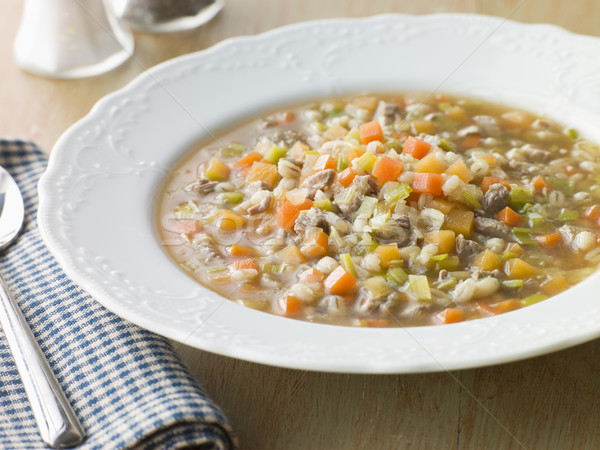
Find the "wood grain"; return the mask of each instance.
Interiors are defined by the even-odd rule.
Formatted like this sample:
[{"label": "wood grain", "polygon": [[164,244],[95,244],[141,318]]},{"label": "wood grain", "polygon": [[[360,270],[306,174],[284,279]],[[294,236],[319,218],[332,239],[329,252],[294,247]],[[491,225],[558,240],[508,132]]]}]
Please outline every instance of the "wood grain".
[{"label": "wood grain", "polygon": [[[600,375],[600,342],[595,341],[550,355],[494,367],[445,373],[408,375],[353,375],[320,373],[274,368],[211,354],[174,343],[186,364],[230,418],[239,435],[242,449],[535,449],[600,449]],[[592,0],[432,0],[425,2],[414,0],[306,0],[300,1],[262,0],[227,0],[226,8],[215,20],[198,30],[170,35],[136,34],[136,53],[126,64],[108,74],[84,80],[62,81],[45,79],[24,73],[14,65],[12,46],[22,9],[22,1],[2,0],[0,4],[0,135],[32,139],[49,153],[60,135],[74,122],[86,114],[98,99],[124,85],[147,68],[175,56],[207,48],[225,38],[256,33],[299,21],[335,17],[358,17],[389,12],[417,14],[448,12],[462,12],[488,14],[530,23],[552,23],[578,33],[600,36],[600,3]]]}]

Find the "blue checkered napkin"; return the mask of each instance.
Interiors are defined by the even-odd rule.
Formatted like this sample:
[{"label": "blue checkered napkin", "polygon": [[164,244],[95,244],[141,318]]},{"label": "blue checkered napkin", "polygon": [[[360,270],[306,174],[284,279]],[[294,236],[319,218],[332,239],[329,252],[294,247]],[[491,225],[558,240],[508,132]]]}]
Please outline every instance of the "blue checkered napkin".
[{"label": "blue checkered napkin", "polygon": [[[81,448],[119,449],[124,448],[157,449],[184,448],[207,449],[235,448],[236,440],[227,419],[182,365],[168,341],[122,319],[108,311],[67,278],[41,239],[36,222],[37,202],[37,182],[47,163],[45,156],[30,142],[0,140],[0,162],[15,178],[23,192],[26,210],[26,223],[20,238],[0,258],[0,269],[42,349],[88,435],[88,439]],[[0,329],[0,449],[44,448],[19,377]]]}]

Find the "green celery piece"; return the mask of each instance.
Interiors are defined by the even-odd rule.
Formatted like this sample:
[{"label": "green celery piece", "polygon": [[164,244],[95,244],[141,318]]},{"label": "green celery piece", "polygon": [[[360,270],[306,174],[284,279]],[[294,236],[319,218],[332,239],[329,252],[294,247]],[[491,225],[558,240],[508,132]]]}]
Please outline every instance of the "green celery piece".
[{"label": "green celery piece", "polygon": [[544,294],[538,293],[536,293],[522,299],[521,299],[520,303],[524,306],[528,306],[539,302],[544,300],[548,298],[548,296]]},{"label": "green celery piece", "polygon": [[452,255],[445,258],[443,260],[437,261],[437,263],[439,270],[455,271],[459,268],[461,264],[459,259],[457,255]]},{"label": "green celery piece", "polygon": [[467,190],[465,190],[462,196],[465,201],[472,207],[475,209],[481,209],[482,205],[478,198],[473,195],[472,193]]},{"label": "green celery piece", "polygon": [[240,192],[224,192],[219,195],[226,203],[231,204],[236,204],[242,201],[244,197],[244,194]]},{"label": "green celery piece", "polygon": [[368,151],[353,161],[353,165],[354,163],[356,168],[359,172],[366,172],[372,170],[378,158],[371,152]]},{"label": "green celery piece", "polygon": [[363,202],[357,211],[357,216],[362,218],[369,219],[372,215],[376,205],[378,203],[378,199],[373,197],[368,196],[363,198]]},{"label": "green celery piece", "polygon": [[401,286],[408,280],[408,276],[406,272],[400,267],[394,267],[387,270],[386,277],[388,281],[396,285]]},{"label": "green celery piece", "polygon": [[228,158],[241,155],[246,151],[246,147],[244,145],[235,143],[231,143],[231,144],[224,148],[220,150],[220,155],[224,157]]},{"label": "green celery piece", "polygon": [[437,288],[443,291],[447,291],[451,289],[456,286],[457,282],[455,278],[450,278],[440,281],[436,282],[435,285]]},{"label": "green celery piece", "polygon": [[313,206],[319,209],[329,211],[333,211],[333,207],[331,202],[329,199],[325,198],[326,199],[316,200],[314,201]]},{"label": "green celery piece", "polygon": [[344,140],[349,141],[354,140],[358,142],[360,142],[360,132],[359,128],[355,127],[353,127],[344,138]]},{"label": "green celery piece", "polygon": [[342,171],[348,167],[348,163],[347,159],[345,155],[340,155],[338,159],[337,170],[338,172]]},{"label": "green celery piece", "polygon": [[410,274],[412,275],[408,275],[408,289],[414,296],[417,300],[422,301],[430,301],[432,297],[428,279],[425,275],[414,275]]},{"label": "green celery piece", "polygon": [[552,188],[559,190],[568,195],[574,195],[574,184],[572,181],[568,181],[550,177],[545,180]]},{"label": "green celery piece", "polygon": [[332,108],[325,113],[328,118],[337,116],[341,115],[344,111],[345,110],[341,107],[337,106]]},{"label": "green celery piece", "polygon": [[528,203],[533,203],[534,200],[533,195],[533,190],[531,186],[527,186],[511,185],[508,202],[511,208],[520,212],[524,206]]},{"label": "green celery piece", "polygon": [[458,280],[463,280],[471,277],[471,272],[467,270],[464,271],[449,271],[449,276],[454,278]]},{"label": "green celery piece", "polygon": [[340,255],[340,262],[341,264],[348,273],[354,277],[356,277],[356,273],[353,262],[349,253],[344,253]]},{"label": "green celery piece", "polygon": [[393,138],[389,138],[384,144],[384,146],[388,151],[393,149],[394,150],[401,150],[402,148],[402,144],[398,140]]},{"label": "green celery piece", "polygon": [[528,245],[537,245],[538,243],[531,236],[531,229],[526,228],[514,227],[512,231],[515,238],[519,244]]},{"label": "green celery piece", "polygon": [[265,273],[278,273],[282,272],[283,268],[283,266],[279,264],[268,263],[264,263],[261,267],[261,271]]},{"label": "green celery piece", "polygon": [[440,148],[441,148],[445,151],[450,152],[455,150],[454,146],[448,140],[444,138],[443,137],[440,141]]},{"label": "green celery piece", "polygon": [[396,188],[392,189],[388,191],[384,194],[384,199],[386,203],[390,205],[406,199],[410,194],[412,190],[411,186],[406,183],[402,183]]},{"label": "green celery piece", "polygon": [[579,134],[577,130],[572,128],[570,129],[568,129],[567,132],[570,138],[574,140],[577,140],[579,136]]},{"label": "green celery piece", "polygon": [[558,215],[558,220],[565,221],[573,221],[578,219],[579,215],[578,211],[572,210],[567,209],[563,208]]},{"label": "green celery piece", "polygon": [[506,280],[502,281],[502,285],[508,288],[515,289],[521,288],[524,284],[523,280],[519,279],[516,279],[512,280]]},{"label": "green celery piece", "polygon": [[351,185],[339,192],[335,197],[335,202],[338,204],[347,204],[353,201],[358,189],[356,185]]},{"label": "green celery piece", "polygon": [[440,254],[432,256],[430,259],[433,261],[439,262],[444,260],[448,258],[450,256],[446,253],[442,254]]},{"label": "green celery piece", "polygon": [[264,159],[269,162],[273,164],[277,164],[280,159],[286,156],[288,149],[286,148],[281,148],[274,144],[273,144],[265,154]]}]

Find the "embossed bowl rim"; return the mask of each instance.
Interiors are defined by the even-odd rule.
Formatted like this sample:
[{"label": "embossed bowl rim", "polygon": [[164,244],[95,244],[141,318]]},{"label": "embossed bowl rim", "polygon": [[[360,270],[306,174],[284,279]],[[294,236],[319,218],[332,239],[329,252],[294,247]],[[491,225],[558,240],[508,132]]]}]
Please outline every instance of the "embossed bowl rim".
[{"label": "embossed bowl rim", "polygon": [[88,114],[65,132],[51,153],[48,169],[40,181],[39,224],[44,240],[70,276],[107,308],[136,324],[177,341],[218,354],[281,367],[336,372],[373,373],[402,373],[453,370],[513,361],[569,347],[600,336],[600,309],[596,300],[600,279],[595,275],[562,294],[534,306],[500,316],[446,326],[399,329],[367,329],[311,324],[254,311],[225,300],[193,282],[163,254],[154,231],[153,205],[157,190],[169,169],[200,137],[262,111],[302,100],[363,91],[439,90],[509,103],[552,116],[596,140],[600,140],[598,128],[600,81],[600,40],[576,35],[554,26],[521,24],[493,17],[463,14],[420,15],[387,15],[358,19],[334,19],[291,25],[255,36],[229,39],[205,51],[180,57],[152,68],[121,89],[100,100]]}]

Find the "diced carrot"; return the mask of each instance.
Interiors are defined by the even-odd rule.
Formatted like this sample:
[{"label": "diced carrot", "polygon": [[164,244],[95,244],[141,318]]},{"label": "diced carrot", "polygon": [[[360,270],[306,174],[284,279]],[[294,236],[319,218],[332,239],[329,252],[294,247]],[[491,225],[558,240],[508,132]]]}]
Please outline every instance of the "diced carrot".
[{"label": "diced carrot", "polygon": [[571,165],[567,165],[564,167],[564,171],[566,175],[570,176],[574,175],[577,171],[575,167]]},{"label": "diced carrot", "polygon": [[412,155],[414,158],[419,159],[423,158],[429,151],[432,146],[428,143],[418,139],[410,135],[406,140],[404,144],[402,153]]},{"label": "diced carrot", "polygon": [[261,160],[262,158],[261,154],[255,151],[254,151],[247,154],[234,163],[234,167],[252,166],[253,163]]},{"label": "diced carrot", "polygon": [[374,141],[378,141],[382,142],[384,138],[382,129],[378,121],[370,121],[372,122],[363,123],[359,128],[360,136],[362,143],[366,145],[370,142]]},{"label": "diced carrot", "polygon": [[258,271],[259,269],[258,265],[255,262],[252,258],[245,258],[247,259],[237,260],[232,263],[233,270],[253,269]]},{"label": "diced carrot", "polygon": [[282,113],[281,113],[279,118],[281,123],[290,123],[296,120],[296,114],[292,112],[284,112]]},{"label": "diced carrot", "polygon": [[313,168],[318,171],[329,169],[337,169],[337,160],[332,157],[332,156],[328,154],[324,154],[319,156],[313,165]]},{"label": "diced carrot", "polygon": [[201,228],[200,221],[193,219],[179,219],[173,221],[169,223],[169,230],[178,233],[186,234],[187,235],[191,235],[195,234],[199,232]]},{"label": "diced carrot", "polygon": [[561,245],[563,242],[562,234],[558,231],[553,232],[541,235],[535,237],[535,239],[542,247],[549,248],[555,248]]},{"label": "diced carrot", "polygon": [[265,161],[261,161],[257,162],[254,162],[250,168],[247,177],[247,182],[263,181],[270,185],[274,187],[279,177],[278,170],[276,165]]},{"label": "diced carrot", "polygon": [[460,322],[464,320],[464,311],[458,308],[449,307],[445,309],[445,310],[438,314],[438,318],[444,323],[447,324]]},{"label": "diced carrot", "polygon": [[442,175],[437,173],[415,173],[414,178],[412,184],[412,188],[415,192],[431,194],[435,196],[441,196],[443,192],[442,189],[443,182]]},{"label": "diced carrot", "polygon": [[544,188],[548,189],[549,191],[550,187],[546,182],[542,176],[538,175],[532,179],[532,184],[537,194],[538,193],[539,194],[543,192]]},{"label": "diced carrot", "polygon": [[294,226],[297,218],[302,210],[310,209],[314,203],[309,199],[305,199],[303,203],[297,204],[292,204],[288,199],[283,199],[279,204],[277,210],[277,222],[280,227],[286,230],[291,230]]},{"label": "diced carrot", "polygon": [[307,237],[307,239],[301,248],[301,253],[309,259],[319,258],[325,256],[328,252],[328,241],[329,237],[323,230],[319,229],[314,236]]},{"label": "diced carrot", "polygon": [[404,167],[404,163],[396,159],[392,158],[388,156],[384,156],[376,162],[373,168],[372,173],[373,176],[382,180],[387,181],[395,181],[398,177],[402,171]]},{"label": "diced carrot", "polygon": [[479,146],[481,140],[480,136],[476,135],[469,135],[464,137],[460,143],[460,147],[464,149],[470,149]]},{"label": "diced carrot", "polygon": [[483,178],[480,186],[483,193],[486,193],[491,186],[498,183],[503,185],[510,190],[510,184],[516,184],[510,180],[497,177],[493,176],[487,176]]},{"label": "diced carrot", "polygon": [[520,307],[520,303],[518,300],[514,299],[509,299],[498,302],[498,303],[493,305],[493,306],[497,311],[498,314],[500,314],[518,309]]},{"label": "diced carrot", "polygon": [[377,328],[384,328],[389,326],[389,320],[385,319],[366,319],[365,322],[366,327]]},{"label": "diced carrot", "polygon": [[297,298],[291,295],[287,295],[281,298],[279,302],[279,306],[283,314],[287,316],[296,316],[300,314],[303,309],[303,305],[301,301]]},{"label": "diced carrot", "polygon": [[252,248],[236,244],[233,244],[230,249],[230,253],[232,257],[247,257],[252,255]]},{"label": "diced carrot", "polygon": [[325,279],[325,275],[321,272],[315,268],[310,268],[312,269],[308,269],[300,274],[299,277],[300,280],[306,283],[322,283]]},{"label": "diced carrot", "polygon": [[523,223],[523,217],[519,214],[507,206],[497,214],[497,220],[505,223],[510,226],[517,227]]},{"label": "diced carrot", "polygon": [[325,282],[325,286],[327,290],[331,293],[335,295],[342,295],[351,291],[355,287],[356,283],[356,279],[350,274],[340,265],[326,278]]},{"label": "diced carrot", "polygon": [[456,161],[445,170],[445,173],[449,175],[455,175],[459,177],[463,182],[468,183],[473,179],[473,175],[471,171],[462,159],[459,159]]},{"label": "diced carrot", "polygon": [[600,206],[598,205],[592,205],[585,210],[583,214],[583,217],[594,222],[597,222],[600,217]]},{"label": "diced carrot", "polygon": [[445,162],[439,160],[434,153],[429,153],[417,162],[413,167],[416,172],[425,173],[436,173],[441,174],[446,170],[446,166]]},{"label": "diced carrot", "polygon": [[355,172],[349,167],[338,173],[337,178],[338,181],[342,186],[347,187],[351,184],[354,179],[356,175],[356,172]]}]

